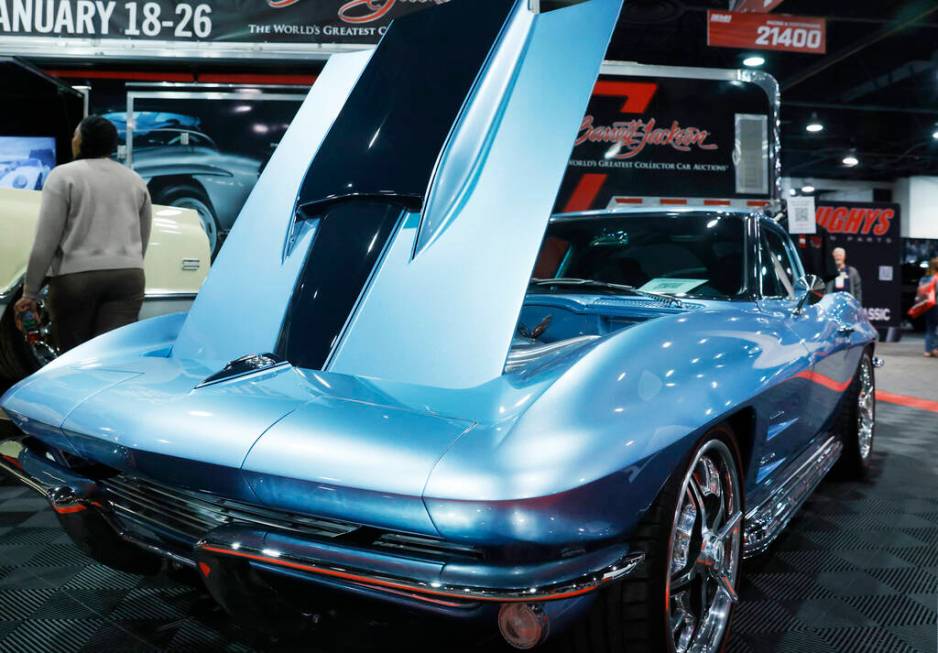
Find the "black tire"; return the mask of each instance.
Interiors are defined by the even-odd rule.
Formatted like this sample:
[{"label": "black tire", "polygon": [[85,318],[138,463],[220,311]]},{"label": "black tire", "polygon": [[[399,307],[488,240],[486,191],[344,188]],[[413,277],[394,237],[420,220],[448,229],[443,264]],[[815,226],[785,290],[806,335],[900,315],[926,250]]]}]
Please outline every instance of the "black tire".
[{"label": "black tire", "polygon": [[[843,452],[834,469],[834,476],[843,480],[861,480],[867,477],[870,467],[875,436],[875,376],[871,354],[867,350],[862,356],[852,383],[842,401],[835,430],[843,440]],[[871,394],[872,427],[868,450],[861,446],[861,396],[864,392],[864,370],[868,371],[871,386],[865,390]]]},{"label": "black tire", "polygon": [[214,257],[222,241],[222,237],[218,222],[217,215],[210,199],[203,189],[193,184],[179,183],[156,189],[152,198],[153,203],[168,206],[175,206],[193,209],[198,213],[209,241],[212,256]]},{"label": "black tire", "polygon": [[[699,451],[712,440],[717,439],[727,445],[733,456],[740,485],[740,502],[743,506],[742,470],[738,446],[732,430],[727,425],[720,425],[711,430],[700,441],[685,461],[680,473],[674,474],[630,539],[633,550],[645,552],[645,561],[634,572],[618,583],[601,592],[587,616],[572,627],[562,640],[555,643],[555,650],[573,653],[668,653],[668,616],[661,608],[665,605],[666,579],[670,572],[669,543],[684,477]],[[720,652],[727,648],[730,629],[729,625],[724,632]],[[737,588],[741,575],[741,568],[736,577]]]},{"label": "black tire", "polygon": [[16,327],[14,315],[14,302],[20,298],[18,293],[6,308],[0,321],[0,377],[14,382],[24,378],[37,370],[39,366],[28,347],[23,335]]}]

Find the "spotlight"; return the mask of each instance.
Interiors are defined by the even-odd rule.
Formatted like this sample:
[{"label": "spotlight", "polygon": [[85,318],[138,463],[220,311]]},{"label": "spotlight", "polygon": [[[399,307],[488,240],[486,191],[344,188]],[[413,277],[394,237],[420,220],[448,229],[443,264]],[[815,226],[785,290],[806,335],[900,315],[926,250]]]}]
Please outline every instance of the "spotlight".
[{"label": "spotlight", "polygon": [[801,192],[805,194],[810,194],[814,193],[816,189],[814,186],[810,185],[806,185],[801,188]]},{"label": "spotlight", "polygon": [[811,133],[816,133],[820,132],[824,130],[824,125],[820,121],[816,113],[812,113],[811,118],[806,125],[805,130]]},{"label": "spotlight", "polygon": [[932,138],[936,140],[938,140],[938,129],[936,129],[932,134]]},{"label": "spotlight", "polygon": [[859,159],[853,154],[848,154],[843,158],[842,162],[845,166],[850,167],[856,167],[859,163]]},{"label": "spotlight", "polygon": [[759,67],[765,64],[765,61],[764,57],[757,55],[751,55],[742,60],[743,65],[747,67]]}]

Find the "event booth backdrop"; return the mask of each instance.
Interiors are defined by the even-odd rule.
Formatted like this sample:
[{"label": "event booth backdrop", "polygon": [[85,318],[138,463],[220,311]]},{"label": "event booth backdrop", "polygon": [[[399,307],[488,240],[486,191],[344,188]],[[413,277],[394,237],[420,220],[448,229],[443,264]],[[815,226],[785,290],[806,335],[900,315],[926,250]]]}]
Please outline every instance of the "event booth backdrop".
[{"label": "event booth backdrop", "polygon": [[900,326],[903,318],[901,307],[901,280],[900,267],[903,248],[901,236],[901,212],[899,204],[885,203],[834,202],[819,200],[816,205],[817,234],[795,237],[807,272],[826,277],[832,273],[832,250],[837,247],[845,248],[847,255],[847,263],[857,269],[862,279],[863,305],[872,323],[881,331]]}]

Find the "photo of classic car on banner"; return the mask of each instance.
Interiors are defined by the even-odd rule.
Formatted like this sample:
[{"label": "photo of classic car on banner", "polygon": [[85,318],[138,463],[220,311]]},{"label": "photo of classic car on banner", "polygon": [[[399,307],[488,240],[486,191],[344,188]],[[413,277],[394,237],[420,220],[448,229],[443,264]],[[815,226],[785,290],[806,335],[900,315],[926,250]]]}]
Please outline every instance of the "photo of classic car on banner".
[{"label": "photo of classic car on banner", "polygon": [[0,136],[0,189],[41,190],[46,178],[56,164],[55,138],[49,137]]},{"label": "photo of classic car on banner", "polygon": [[[0,303],[0,378],[16,381],[28,375],[57,356],[51,317],[43,312],[42,339],[28,344],[16,328],[12,306],[18,298],[37,227],[41,198],[40,192],[0,189]],[[210,258],[208,243],[195,211],[180,208],[155,205],[150,244],[145,261],[145,271],[147,282],[146,295],[141,318],[188,310],[208,273]]]},{"label": "photo of classic car on banner", "polygon": [[737,597],[742,557],[764,552],[830,469],[862,477],[874,445],[874,331],[851,295],[820,295],[820,281],[805,274],[787,233],[768,215],[733,209],[642,209],[552,214],[552,207],[620,8],[619,0],[594,0],[534,13],[526,0],[493,0],[482,13],[471,0],[456,0],[395,21],[376,50],[332,56],[267,166],[189,313],[152,319],[106,334],[62,356],[3,395],[0,405],[24,435],[1,443],[0,466],[48,498],[63,527],[88,556],[120,570],[156,574],[164,559],[192,568],[237,622],[282,634],[304,627],[336,596],[485,625],[519,650],[570,639],[583,651],[721,651]]},{"label": "photo of classic car on banner", "polygon": [[[121,161],[131,166],[146,181],[154,202],[165,205],[196,210],[209,241],[213,256],[217,253],[257,181],[263,167],[299,106],[303,95],[257,94],[245,97],[221,93],[210,94],[179,91],[164,99],[163,93],[136,90],[134,94],[135,105],[144,109],[133,111],[132,126],[128,126],[128,112],[111,111],[102,114],[116,125],[127,156]],[[219,95],[225,98],[198,99]]]},{"label": "photo of classic car on banner", "polygon": [[[213,139],[200,130],[201,120],[196,117],[163,112],[135,112],[134,144],[132,167],[147,183],[154,202],[170,206],[194,210],[198,214],[208,239],[212,254],[216,253],[220,243],[220,237],[228,232],[259,177],[262,161],[247,157],[221,152]],[[117,125],[121,141],[125,143],[127,136],[127,113],[109,113],[103,115]]]}]

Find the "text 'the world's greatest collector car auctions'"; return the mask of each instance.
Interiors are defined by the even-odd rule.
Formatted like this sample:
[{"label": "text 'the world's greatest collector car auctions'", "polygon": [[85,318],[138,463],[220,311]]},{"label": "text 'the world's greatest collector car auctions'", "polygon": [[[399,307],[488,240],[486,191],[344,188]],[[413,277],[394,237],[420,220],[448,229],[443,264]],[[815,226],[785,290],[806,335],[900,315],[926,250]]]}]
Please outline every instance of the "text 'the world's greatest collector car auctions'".
[{"label": "text 'the world's greatest collector car auctions'", "polygon": [[[859,603],[841,603],[868,618],[864,637],[843,635],[848,607],[809,623],[793,583],[748,581],[748,574],[798,573],[827,584],[804,600],[821,604],[849,594],[816,560],[836,538],[805,535],[799,530],[827,517],[817,503],[875,492],[883,473],[877,398],[907,406],[909,423],[934,424],[938,403],[877,389],[893,340],[874,280],[849,257],[893,226],[884,208],[845,208],[841,241],[821,198],[784,180],[779,151],[788,116],[779,110],[786,84],[759,70],[609,62],[624,22],[674,3],[685,13],[768,21],[763,3],[482,0],[451,0],[394,13],[365,48],[353,43],[322,56],[307,96],[269,157],[241,180],[218,164],[197,169],[226,193],[250,194],[226,238],[216,240],[192,206],[155,206],[142,318],[69,349],[55,345],[56,289],[29,295],[29,253],[55,190],[54,137],[40,162],[34,146],[6,167],[19,180],[0,193],[1,272],[0,360],[10,381],[0,391],[0,577],[0,594],[26,590],[14,626],[0,620],[0,651],[95,650],[505,651],[514,649],[604,653],[716,653],[720,651],[912,651],[927,645],[938,617],[889,604],[919,619],[887,632]],[[44,592],[99,606],[104,585],[72,595],[86,571],[54,581],[23,571],[63,552],[84,566],[170,605],[182,595],[194,597],[171,619],[220,624],[222,635],[183,642],[122,625],[128,639],[93,635],[102,622],[123,624],[117,594],[94,628],[51,631]],[[269,68],[227,81],[208,63],[146,91],[167,102],[217,93],[247,121],[260,95],[235,84],[263,84]],[[907,544],[888,549],[892,560],[909,561],[902,547],[934,550],[938,497],[920,497],[927,506],[902,522]],[[802,624],[764,644],[748,638],[776,600]],[[368,26],[396,4],[350,1],[339,13],[347,25]],[[934,554],[929,575],[888,596],[925,605],[938,580]],[[144,143],[144,111],[109,113]],[[926,274],[914,300],[934,307],[935,285]],[[802,558],[782,555],[793,540],[811,542]],[[268,2],[265,11],[296,11],[304,2]],[[236,44],[202,41],[219,58]],[[886,587],[900,576],[868,572]],[[906,357],[924,366],[937,350]],[[132,85],[158,79],[152,65]],[[857,210],[855,247],[845,235]],[[63,605],[53,618],[78,621]],[[54,540],[55,552],[27,553]]]}]

